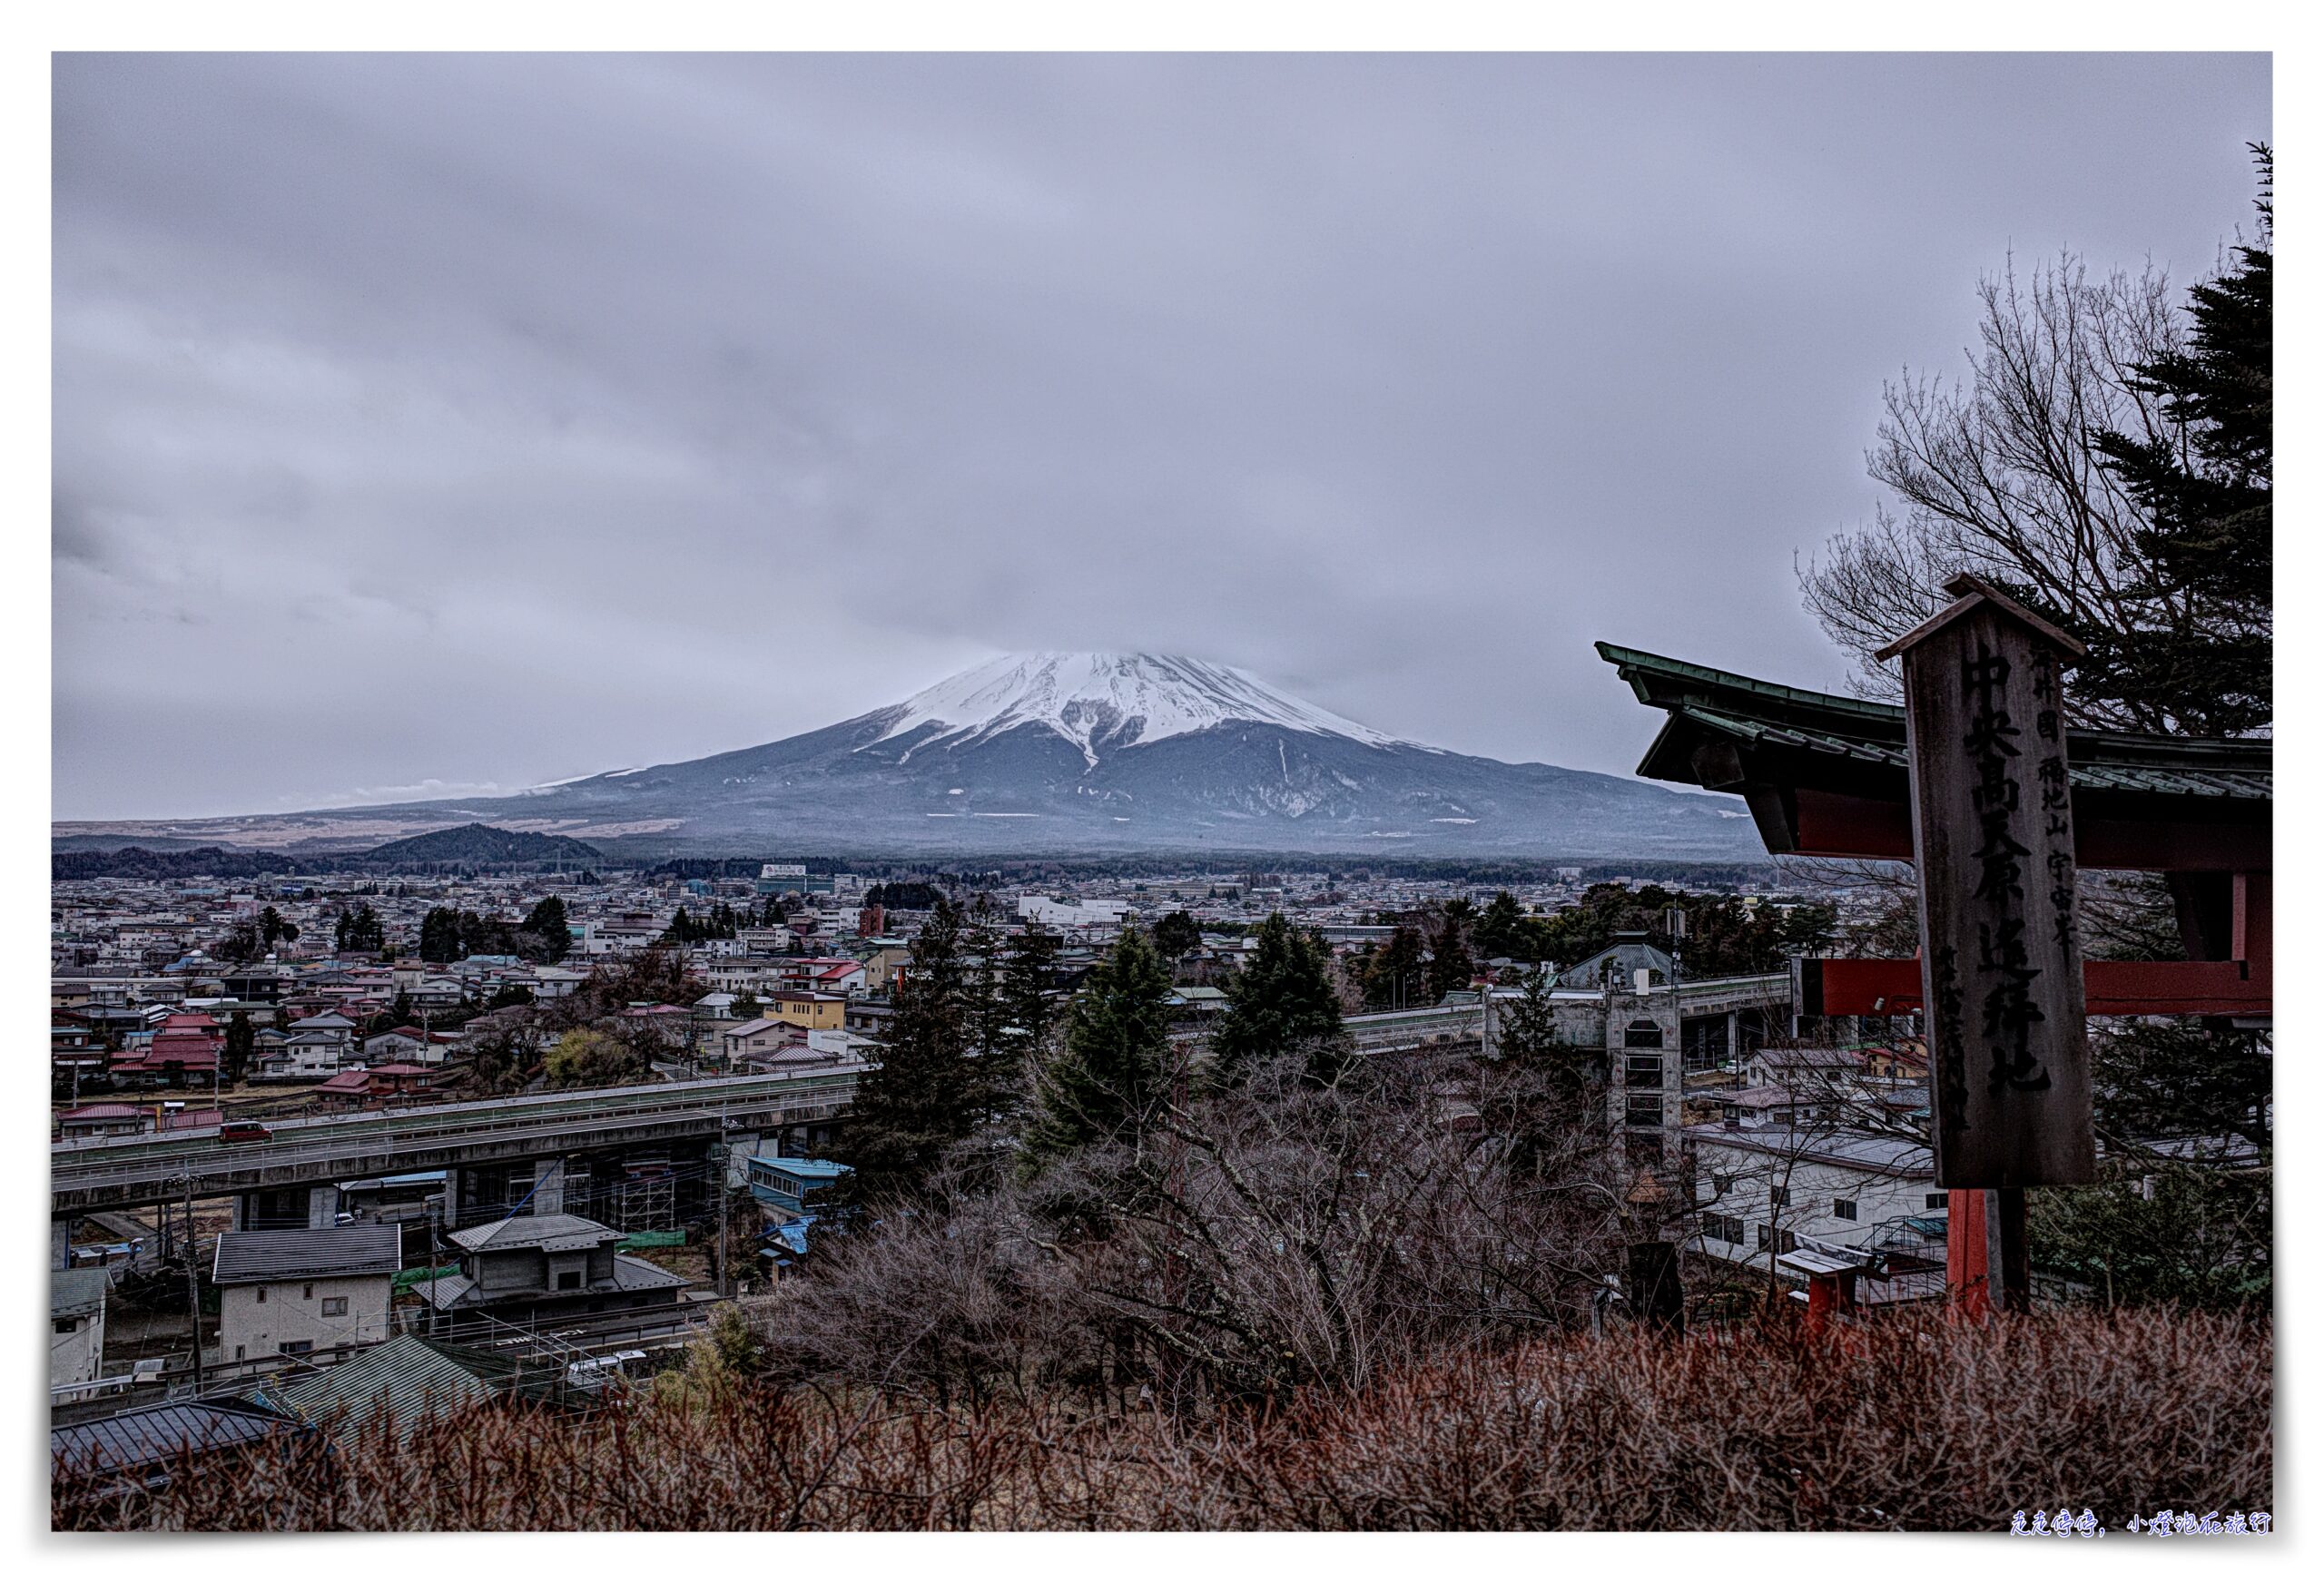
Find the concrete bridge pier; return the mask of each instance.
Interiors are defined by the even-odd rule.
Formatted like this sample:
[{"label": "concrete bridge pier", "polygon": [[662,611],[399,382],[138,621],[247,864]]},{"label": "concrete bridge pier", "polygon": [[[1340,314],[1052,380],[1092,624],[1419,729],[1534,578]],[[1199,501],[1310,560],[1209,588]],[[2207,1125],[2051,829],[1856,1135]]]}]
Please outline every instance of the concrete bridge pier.
[{"label": "concrete bridge pier", "polygon": [[763,1153],[763,1139],[758,1134],[737,1134],[725,1138],[724,1170],[724,1186],[730,1191],[748,1185],[748,1161]]},{"label": "concrete bridge pier", "polygon": [[533,1170],[533,1185],[526,1207],[533,1215],[553,1215],[564,1213],[565,1159],[561,1156],[535,1161]]},{"label": "concrete bridge pier", "polygon": [[72,1217],[56,1217],[52,1220],[52,1242],[50,1262],[50,1269],[60,1271],[69,1267],[71,1242]]}]

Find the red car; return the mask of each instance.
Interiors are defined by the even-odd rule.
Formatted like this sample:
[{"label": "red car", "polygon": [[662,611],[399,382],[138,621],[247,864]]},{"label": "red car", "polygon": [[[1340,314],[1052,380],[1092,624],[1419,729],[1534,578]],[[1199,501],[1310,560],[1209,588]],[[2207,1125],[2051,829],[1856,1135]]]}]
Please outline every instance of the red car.
[{"label": "red car", "polygon": [[232,1144],[268,1141],[271,1136],[270,1129],[260,1124],[250,1122],[241,1122],[222,1126],[218,1135],[219,1143]]}]

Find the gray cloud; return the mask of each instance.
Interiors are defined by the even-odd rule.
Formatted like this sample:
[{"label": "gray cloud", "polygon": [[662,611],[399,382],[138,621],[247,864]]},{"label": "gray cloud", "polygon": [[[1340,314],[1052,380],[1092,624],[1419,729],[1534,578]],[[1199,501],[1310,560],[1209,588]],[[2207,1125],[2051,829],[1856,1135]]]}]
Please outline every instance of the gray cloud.
[{"label": "gray cloud", "polygon": [[763,742],[865,710],[1001,648],[1168,648],[1246,666],[1381,729],[1477,752],[1625,772],[1651,728],[1587,647],[1605,636],[1811,684],[1836,683],[1843,665],[1798,609],[1792,558],[1871,510],[1862,464],[1884,376],[1958,360],[1979,270],[2062,246],[2197,276],[2248,211],[2242,142],[2269,131],[2265,57],[204,57],[61,56],[55,73],[55,807],[61,818],[264,811],[419,785],[506,787]]}]

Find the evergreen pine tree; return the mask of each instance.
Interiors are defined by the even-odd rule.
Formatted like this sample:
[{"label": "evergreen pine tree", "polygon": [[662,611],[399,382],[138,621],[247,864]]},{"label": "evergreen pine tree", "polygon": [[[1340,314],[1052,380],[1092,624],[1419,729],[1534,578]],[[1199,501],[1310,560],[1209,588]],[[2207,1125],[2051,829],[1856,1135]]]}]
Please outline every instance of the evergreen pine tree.
[{"label": "evergreen pine tree", "polygon": [[1519,959],[1524,955],[1526,947],[1523,909],[1514,896],[1505,890],[1495,894],[1477,923],[1474,939],[1477,954],[1488,959],[1499,958]]},{"label": "evergreen pine tree", "polygon": [[460,917],[455,909],[439,907],[430,909],[423,919],[419,933],[419,952],[423,960],[432,963],[446,963],[459,959],[467,954],[461,943]]},{"label": "evergreen pine tree", "polygon": [[1035,1090],[1036,1109],[1023,1138],[1023,1154],[1029,1171],[1084,1147],[1135,1134],[1163,1095],[1169,1058],[1167,1000],[1172,988],[1166,967],[1145,935],[1127,929],[1087,976],[1068,1015],[1064,1047],[1042,1065]]},{"label": "evergreen pine tree", "polygon": [[565,906],[560,897],[551,894],[534,906],[521,926],[525,932],[538,936],[543,940],[547,962],[560,962],[571,950],[572,935]]},{"label": "evergreen pine tree", "polygon": [[1387,944],[1372,959],[1367,968],[1365,984],[1367,1003],[1375,1009],[1400,1009],[1420,1005],[1423,980],[1423,943],[1418,931],[1408,925],[1398,924]]},{"label": "evergreen pine tree", "polygon": [[1432,943],[1428,976],[1428,994],[1433,1002],[1441,1003],[1448,993],[1469,988],[1476,972],[1464,937],[1467,909],[1463,903],[1448,904],[1438,933]]},{"label": "evergreen pine tree", "polygon": [[2132,638],[2115,649],[2095,644],[2079,678],[2157,706],[2183,731],[2199,735],[2241,735],[2272,721],[2272,152],[2253,144],[2261,172],[2260,241],[2232,250],[2236,263],[2222,274],[2191,290],[2189,347],[2138,367],[2134,387],[2155,398],[2178,433],[2142,441],[2111,430],[2097,438],[2108,467],[2152,520],[2138,540],[2154,572],[2152,585],[2131,590],[2141,609]]},{"label": "evergreen pine tree", "polygon": [[358,904],[352,911],[341,914],[335,943],[340,950],[380,952],[385,949],[384,927],[369,902]]},{"label": "evergreen pine tree", "polygon": [[245,1075],[255,1047],[255,1030],[246,1011],[237,1010],[231,1016],[225,1034],[222,1058],[225,1077],[230,1084],[240,1084]]},{"label": "evergreen pine tree", "polygon": [[879,1066],[861,1078],[848,1121],[832,1155],[852,1167],[848,1194],[860,1205],[907,1201],[924,1189],[950,1147],[967,1136],[977,1121],[969,1100],[976,1080],[972,1066],[975,1006],[963,958],[963,921],[960,909],[944,901],[936,908],[912,945],[912,961],[893,992],[893,1012],[881,1037]]},{"label": "evergreen pine tree", "polygon": [[1345,1057],[1341,1013],[1327,948],[1313,932],[1293,929],[1279,911],[1260,924],[1248,961],[1228,986],[1228,1008],[1210,1042],[1216,1061],[1211,1080],[1218,1086],[1233,1086],[1257,1058],[1291,1049],[1308,1049],[1312,1074],[1324,1082],[1338,1075]]},{"label": "evergreen pine tree", "polygon": [[1201,931],[1199,924],[1183,909],[1169,913],[1157,919],[1153,928],[1153,944],[1167,962],[1175,963],[1201,947]]},{"label": "evergreen pine tree", "polygon": [[972,1024],[972,1047],[961,1097],[975,1128],[992,1125],[1015,1111],[1015,1096],[1021,1086],[1022,1048],[1013,1036],[1005,993],[1004,940],[1000,914],[988,893],[980,892],[965,910],[962,948],[965,990]]}]

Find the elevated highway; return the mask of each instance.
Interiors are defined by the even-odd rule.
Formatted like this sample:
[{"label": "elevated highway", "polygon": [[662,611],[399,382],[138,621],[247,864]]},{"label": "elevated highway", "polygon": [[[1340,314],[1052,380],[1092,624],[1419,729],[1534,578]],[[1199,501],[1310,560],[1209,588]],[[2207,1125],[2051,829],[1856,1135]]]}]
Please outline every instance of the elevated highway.
[{"label": "elevated highway", "polygon": [[[1483,1011],[1477,1003],[1354,1015],[1344,1023],[1358,1051],[1368,1054],[1481,1045],[1483,1030]],[[1794,994],[1790,974],[1780,972],[1684,981],[1678,986],[1678,1009],[1683,1022],[1726,1018],[1751,1011],[1766,1016],[1790,1004]],[[1602,990],[1560,988],[1551,991],[1553,1001],[1561,1004],[1602,1002]],[[1495,993],[1492,1016],[1497,1028],[1513,992],[1504,988]]]},{"label": "elevated highway", "polygon": [[267,1140],[240,1143],[222,1141],[219,1128],[64,1141],[51,1145],[52,1217],[64,1218],[115,1209],[324,1184],[340,1180],[555,1157],[581,1152],[717,1137],[724,1130],[758,1132],[830,1119],[851,1101],[864,1062],[835,1062],[796,1073],[727,1077],[405,1108],[269,1124]]}]

